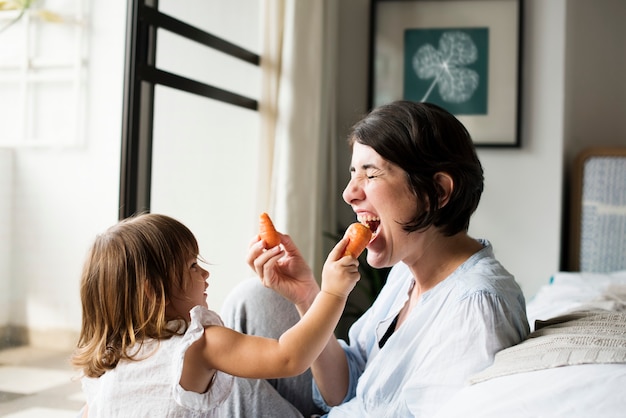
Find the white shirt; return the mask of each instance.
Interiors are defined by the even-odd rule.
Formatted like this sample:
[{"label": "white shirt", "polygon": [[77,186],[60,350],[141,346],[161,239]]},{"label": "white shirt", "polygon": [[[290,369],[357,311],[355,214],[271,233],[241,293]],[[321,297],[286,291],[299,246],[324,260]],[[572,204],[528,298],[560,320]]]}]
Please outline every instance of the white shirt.
[{"label": "white shirt", "polygon": [[89,417],[151,417],[219,417],[219,406],[230,393],[233,377],[218,371],[208,392],[203,394],[184,390],[179,383],[182,371],[184,355],[190,345],[204,335],[204,326],[213,325],[223,325],[220,317],[214,312],[198,305],[190,311],[191,323],[183,336],[175,336],[169,339],[158,341],[152,340],[145,342],[139,353],[139,358],[146,357],[140,361],[131,361],[123,360],[113,369],[98,378],[82,378],[82,386],[88,402]]},{"label": "white shirt", "polygon": [[[523,293],[514,279],[494,258],[491,246],[487,241],[481,241],[484,247],[455,270],[449,277],[422,295],[403,324],[391,336],[382,349],[378,349],[378,343],[407,300],[414,279],[408,267],[403,262],[393,267],[382,291],[372,306],[349,330],[350,346],[340,340],[349,362],[350,386],[343,404],[330,409],[329,417],[429,417],[466,383],[468,377],[490,365],[497,351],[520,342],[529,332]],[[319,405],[327,408],[315,384],[314,397]]]}]

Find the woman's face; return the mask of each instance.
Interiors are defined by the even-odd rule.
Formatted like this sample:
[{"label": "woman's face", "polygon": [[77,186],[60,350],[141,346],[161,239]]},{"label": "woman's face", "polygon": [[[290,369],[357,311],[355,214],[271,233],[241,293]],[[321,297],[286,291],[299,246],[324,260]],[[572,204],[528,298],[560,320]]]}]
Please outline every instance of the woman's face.
[{"label": "woman's face", "polygon": [[209,272],[200,266],[196,257],[187,261],[187,270],[184,277],[185,289],[175,288],[166,310],[166,316],[170,319],[177,317],[181,317],[189,319],[189,311],[194,307],[198,305],[208,307],[207,300],[207,293]]},{"label": "woman's face", "polygon": [[414,242],[419,233],[408,233],[402,229],[402,225],[413,218],[417,210],[416,197],[410,189],[405,171],[398,166],[385,160],[371,147],[355,142],[353,148],[350,170],[351,178],[343,193],[344,200],[351,206],[359,221],[369,224],[375,232],[375,236],[368,246],[367,260],[370,265],[377,268],[388,267],[415,254]]}]

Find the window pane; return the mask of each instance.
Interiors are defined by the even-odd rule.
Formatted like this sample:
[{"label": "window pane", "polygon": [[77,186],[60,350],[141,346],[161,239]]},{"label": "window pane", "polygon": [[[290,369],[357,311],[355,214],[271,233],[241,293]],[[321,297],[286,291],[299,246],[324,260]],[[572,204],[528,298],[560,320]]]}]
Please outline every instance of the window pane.
[{"label": "window pane", "polygon": [[157,57],[156,64],[157,68],[185,77],[221,88],[254,99],[258,99],[260,88],[260,67],[233,57],[167,31],[160,28],[157,34]]},{"label": "window pane", "polygon": [[199,242],[201,255],[210,263],[209,268],[211,275],[209,293],[209,303],[212,309],[219,309],[223,300],[236,283],[251,274],[245,259],[248,244],[255,230],[255,214],[259,120],[257,112],[157,85],[155,92],[155,109],[152,168],[151,212],[168,214],[175,217],[190,227]]},{"label": "window pane", "polygon": [[234,44],[258,54],[260,53],[260,5],[263,3],[258,0],[174,0],[159,0],[159,7],[160,11],[186,23],[197,27]]}]

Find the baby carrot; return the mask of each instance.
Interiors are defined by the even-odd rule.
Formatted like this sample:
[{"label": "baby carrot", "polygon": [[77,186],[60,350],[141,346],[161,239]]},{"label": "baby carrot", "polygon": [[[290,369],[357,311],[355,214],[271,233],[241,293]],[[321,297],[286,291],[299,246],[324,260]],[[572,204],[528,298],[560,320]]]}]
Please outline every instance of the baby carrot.
[{"label": "baby carrot", "polygon": [[344,252],[344,256],[349,255],[353,256],[354,258],[358,258],[370,241],[372,236],[372,232],[368,226],[358,222],[357,222],[350,225],[347,230],[347,234],[349,241]]},{"label": "baby carrot", "polygon": [[267,249],[272,248],[280,244],[280,238],[268,214],[264,212],[260,216],[259,236],[265,243],[265,248]]}]

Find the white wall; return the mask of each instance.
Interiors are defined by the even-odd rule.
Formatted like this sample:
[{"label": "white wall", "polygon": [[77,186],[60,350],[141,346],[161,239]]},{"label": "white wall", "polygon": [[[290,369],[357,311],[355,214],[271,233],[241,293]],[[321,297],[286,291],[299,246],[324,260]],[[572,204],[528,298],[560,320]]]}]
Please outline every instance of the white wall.
[{"label": "white wall", "polygon": [[10,326],[27,327],[32,331],[31,342],[38,344],[70,346],[75,343],[74,336],[80,326],[79,281],[82,264],[87,248],[97,233],[117,220],[120,157],[125,20],[125,2],[93,2],[89,29],[88,96],[86,107],[86,123],[83,145],[71,148],[16,148],[14,156],[13,232],[13,256],[8,282],[12,290],[8,306]]},{"label": "white wall", "polygon": [[485,170],[485,191],[480,205],[471,223],[470,234],[487,238],[492,242],[497,257],[516,277],[526,295],[530,297],[559,269],[563,178],[562,174],[564,139],[563,126],[565,54],[565,1],[553,0],[548,2],[526,1],[523,41],[521,148],[516,150],[479,149],[479,155]]},{"label": "white wall", "polygon": [[566,84],[565,99],[565,133],[567,140],[566,159],[569,164],[573,157],[584,148],[597,145],[614,146],[626,146],[626,125],[623,121],[626,114],[626,84],[624,76],[626,72],[626,3],[622,0],[603,0],[599,1],[569,0],[567,4]]},{"label": "white wall", "polygon": [[12,236],[12,212],[13,202],[12,198],[13,194],[13,150],[0,148],[0,339],[2,336],[2,331],[3,325],[7,324],[9,319],[9,311],[8,306],[11,299],[10,262],[11,264]]}]

